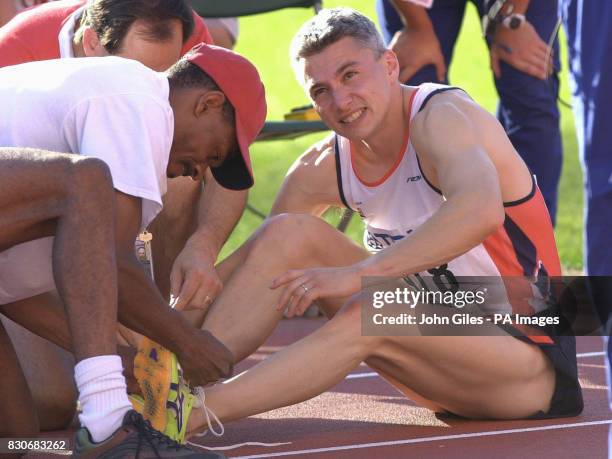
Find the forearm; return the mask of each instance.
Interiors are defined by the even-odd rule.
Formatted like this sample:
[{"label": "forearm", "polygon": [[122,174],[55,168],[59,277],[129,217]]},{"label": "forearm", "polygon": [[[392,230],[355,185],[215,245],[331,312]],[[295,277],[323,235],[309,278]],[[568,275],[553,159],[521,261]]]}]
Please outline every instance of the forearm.
[{"label": "forearm", "polygon": [[206,252],[215,259],[239,220],[245,208],[248,195],[248,191],[232,191],[224,188],[211,178],[206,185],[200,199],[198,211],[198,227],[186,244],[195,249]]},{"label": "forearm", "polygon": [[[359,263],[357,267],[362,276],[378,276],[397,277],[416,273],[442,265],[468,251],[480,243],[503,222],[503,209],[489,204],[479,205],[483,201],[476,196],[458,195],[454,202],[446,201],[433,216],[403,240],[386,249],[378,254]],[[473,217],[478,214],[478,218]]]},{"label": "forearm", "polygon": [[179,350],[192,331],[192,327],[179,312],[169,307],[162,297],[158,290],[134,256],[126,255],[118,258],[119,301],[118,316],[119,322],[131,329],[148,337],[175,352]]},{"label": "forearm", "polygon": [[2,310],[3,314],[13,321],[35,334],[48,340],[72,353],[72,346],[70,333],[64,307],[61,301],[55,292],[50,292],[33,298],[29,298],[3,306]]},{"label": "forearm", "polygon": [[414,4],[409,1],[403,0],[392,0],[393,5],[398,13],[404,25],[409,28],[433,27],[425,8]]},{"label": "forearm", "polygon": [[[512,0],[507,2],[505,8],[502,10],[504,14],[510,14],[514,13],[519,14],[525,14],[529,6],[530,0]],[[512,11],[509,11],[510,3],[512,6]]]}]

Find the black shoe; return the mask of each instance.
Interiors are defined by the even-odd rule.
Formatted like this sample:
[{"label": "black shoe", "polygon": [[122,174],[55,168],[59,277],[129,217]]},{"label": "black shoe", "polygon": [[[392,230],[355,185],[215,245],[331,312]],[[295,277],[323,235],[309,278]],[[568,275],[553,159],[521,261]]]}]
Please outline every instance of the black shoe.
[{"label": "black shoe", "polygon": [[150,423],[144,420],[142,416],[134,410],[129,410],[124,417],[122,425],[107,439],[98,443],[94,443],[89,432],[84,426],[76,433],[74,457],[85,459],[93,458],[100,459],[158,459],[165,458],[188,459],[225,459],[225,456],[219,453],[210,451],[197,451],[178,443],[151,427]]}]

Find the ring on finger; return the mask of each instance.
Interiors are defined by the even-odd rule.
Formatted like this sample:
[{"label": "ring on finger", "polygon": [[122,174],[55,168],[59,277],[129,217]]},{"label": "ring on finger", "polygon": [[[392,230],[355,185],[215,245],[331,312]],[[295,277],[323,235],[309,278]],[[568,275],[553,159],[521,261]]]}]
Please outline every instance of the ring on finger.
[{"label": "ring on finger", "polygon": [[213,299],[209,296],[207,295],[205,298],[205,304],[209,304],[212,303]]},{"label": "ring on finger", "polygon": [[301,284],[300,286],[304,291],[305,294],[307,294],[309,289],[304,285],[306,284]]}]

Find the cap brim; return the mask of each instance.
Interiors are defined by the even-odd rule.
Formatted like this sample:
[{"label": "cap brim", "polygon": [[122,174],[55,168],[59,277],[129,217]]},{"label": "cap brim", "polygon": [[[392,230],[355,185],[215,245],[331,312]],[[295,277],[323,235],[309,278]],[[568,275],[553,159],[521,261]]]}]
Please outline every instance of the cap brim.
[{"label": "cap brim", "polygon": [[240,151],[233,154],[230,159],[225,160],[221,166],[215,168],[211,168],[212,173],[216,181],[225,188],[233,190],[244,190],[253,186],[254,182],[249,152],[249,143],[245,135],[242,126],[238,117],[236,117],[236,136]]}]

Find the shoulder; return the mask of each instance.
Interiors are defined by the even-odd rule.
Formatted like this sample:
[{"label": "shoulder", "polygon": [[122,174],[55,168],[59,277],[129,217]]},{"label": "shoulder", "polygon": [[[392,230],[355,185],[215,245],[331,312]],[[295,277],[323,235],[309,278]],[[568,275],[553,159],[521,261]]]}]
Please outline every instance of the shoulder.
[{"label": "shoulder", "polygon": [[309,147],[293,164],[289,170],[287,175],[303,176],[310,178],[318,177],[323,178],[328,175],[330,171],[335,172],[335,136],[332,135]]},{"label": "shoulder", "polygon": [[287,174],[278,196],[276,208],[285,211],[293,211],[297,208],[304,211],[319,213],[329,206],[341,206],[336,175],[336,165],[334,149],[335,142],[334,137],[330,136],[307,149],[293,164]]},{"label": "shoulder", "polygon": [[[159,131],[166,134],[169,126],[173,126],[173,114],[169,102],[169,86],[165,75],[152,71],[136,61],[114,57],[104,57],[100,58],[74,59],[61,59],[52,70],[57,72],[59,68],[65,68],[61,75],[57,76],[58,85],[66,95],[65,100],[68,105],[67,111],[73,112],[75,116],[83,116],[92,121],[100,122],[100,126],[122,126],[122,130],[133,133],[137,129],[144,130],[149,127],[148,132],[157,135],[151,126],[158,126]],[[43,66],[47,61],[39,63]]]},{"label": "shoulder", "polygon": [[153,71],[138,61],[115,56],[106,56],[104,57],[92,57],[84,59],[63,59],[59,61],[66,68],[65,77],[67,85],[74,84],[85,93],[93,95],[132,95],[149,96],[154,99],[161,99],[168,103],[169,85],[166,74]]},{"label": "shoulder", "polygon": [[[65,20],[76,10],[84,4],[83,0],[71,0],[46,3],[24,11],[15,16],[10,22],[0,29],[0,45],[3,49],[0,65],[12,65],[31,60],[53,59],[59,56],[58,35]],[[28,54],[23,54],[18,57],[19,48],[27,50]],[[12,61],[10,55],[14,54]],[[9,58],[9,62],[4,60]]]},{"label": "shoulder", "polygon": [[489,128],[495,128],[498,124],[496,119],[462,90],[458,88],[434,94],[426,104],[413,119],[411,127],[411,139],[415,147],[440,143],[447,144],[452,144],[454,140],[466,139],[471,138],[474,142]]},{"label": "shoulder", "polygon": [[413,127],[416,129],[421,129],[432,125],[437,126],[443,124],[450,119],[466,114],[471,111],[481,109],[467,93],[457,88],[448,90],[442,92],[432,93],[426,98],[426,105],[422,107],[413,119]]}]

